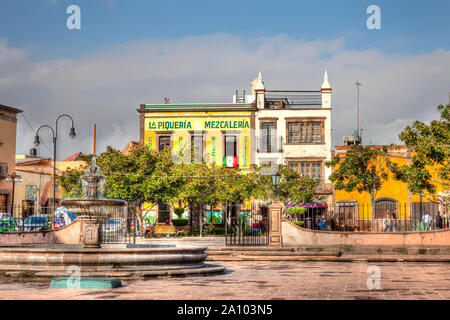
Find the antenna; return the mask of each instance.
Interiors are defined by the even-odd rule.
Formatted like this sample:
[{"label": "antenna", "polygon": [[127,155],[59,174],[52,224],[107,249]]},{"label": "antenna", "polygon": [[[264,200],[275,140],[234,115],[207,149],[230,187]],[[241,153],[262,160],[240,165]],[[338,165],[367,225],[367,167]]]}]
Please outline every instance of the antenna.
[{"label": "antenna", "polygon": [[357,80],[355,83],[355,84],[357,87],[357,137],[360,137],[359,122],[359,107],[360,109],[359,102],[359,91],[360,87],[362,84]]}]

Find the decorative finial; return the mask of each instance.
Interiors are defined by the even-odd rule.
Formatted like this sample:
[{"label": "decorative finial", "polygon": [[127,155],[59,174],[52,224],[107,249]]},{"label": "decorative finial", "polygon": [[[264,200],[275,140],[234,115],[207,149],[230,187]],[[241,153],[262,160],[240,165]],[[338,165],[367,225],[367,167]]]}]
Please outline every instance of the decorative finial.
[{"label": "decorative finial", "polygon": [[330,84],[328,80],[328,76],[327,71],[326,69],[324,75],[324,80],[322,84],[322,88],[331,88]]},{"label": "decorative finial", "polygon": [[260,70],[257,78],[256,81],[254,88],[254,90],[264,90],[265,88],[264,83],[262,77],[262,73]]}]

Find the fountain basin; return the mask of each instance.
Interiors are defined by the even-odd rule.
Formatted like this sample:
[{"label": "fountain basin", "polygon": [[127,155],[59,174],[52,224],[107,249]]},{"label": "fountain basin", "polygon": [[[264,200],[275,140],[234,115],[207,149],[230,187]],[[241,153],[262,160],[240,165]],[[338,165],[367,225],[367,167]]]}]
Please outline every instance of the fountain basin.
[{"label": "fountain basin", "polygon": [[223,266],[203,264],[207,256],[206,247],[180,246],[166,244],[162,246],[154,245],[150,248],[146,247],[129,248],[125,245],[109,246],[105,248],[88,249],[71,245],[54,245],[49,248],[45,248],[41,246],[14,246],[0,247],[0,278],[15,280],[19,279],[34,280],[45,280],[51,277],[66,277],[71,276],[75,265],[78,269],[81,277],[108,277],[135,278],[167,276],[201,275],[224,272]]},{"label": "fountain basin", "polygon": [[124,208],[127,204],[127,202],[123,200],[111,199],[67,199],[61,201],[61,205],[68,209],[71,212],[77,215],[77,219],[78,218],[85,221],[99,222],[111,216],[111,214],[117,212],[120,208]]}]

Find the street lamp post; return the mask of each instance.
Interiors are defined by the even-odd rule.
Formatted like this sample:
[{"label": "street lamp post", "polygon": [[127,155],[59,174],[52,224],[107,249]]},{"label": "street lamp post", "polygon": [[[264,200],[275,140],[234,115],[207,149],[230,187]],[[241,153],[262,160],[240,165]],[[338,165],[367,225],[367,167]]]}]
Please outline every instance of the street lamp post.
[{"label": "street lamp post", "polygon": [[72,139],[76,137],[75,129],[73,124],[74,122],[72,117],[66,114],[62,114],[64,115],[61,115],[56,119],[55,130],[50,126],[48,125],[43,125],[38,128],[36,132],[34,144],[37,147],[40,143],[40,139],[38,134],[40,129],[44,127],[50,128],[52,132],[53,142],[53,197],[53,212],[55,212],[56,184],[56,154],[57,146],[56,141],[57,143],[58,127],[58,121],[63,117],[68,117],[71,121],[72,123],[69,135]]},{"label": "street lamp post", "polygon": [[281,177],[280,173],[277,171],[276,173],[272,175],[272,183],[274,187],[274,197],[275,199],[278,193],[278,186],[280,181],[280,177]]},{"label": "street lamp post", "polygon": [[12,182],[13,184],[12,193],[11,212],[11,217],[15,218],[14,217],[14,199],[15,187],[15,183],[21,183],[22,181],[22,180],[21,176],[15,173],[12,174],[7,176],[6,179],[7,182]]}]

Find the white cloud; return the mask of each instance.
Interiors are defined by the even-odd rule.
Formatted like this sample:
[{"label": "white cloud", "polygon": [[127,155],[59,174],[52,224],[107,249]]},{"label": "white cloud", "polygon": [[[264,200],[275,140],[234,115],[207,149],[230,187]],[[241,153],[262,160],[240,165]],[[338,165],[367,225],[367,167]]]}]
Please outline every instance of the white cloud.
[{"label": "white cloud", "polygon": [[[261,69],[267,89],[320,89],[324,70],[327,69],[333,90],[333,143],[341,144],[343,135],[352,132],[356,126],[356,91],[354,83],[357,79],[364,84],[361,88],[361,127],[365,129],[364,143],[397,143],[399,130],[414,120],[428,120],[436,117],[435,108],[439,103],[446,103],[450,82],[450,51],[438,50],[425,54],[406,56],[389,56],[377,50],[358,51],[346,49],[343,38],[330,41],[317,40],[312,42],[292,39],[285,35],[248,39],[226,33],[200,36],[189,36],[179,39],[155,40],[142,40],[104,48],[93,55],[72,60],[60,59],[33,63],[24,50],[12,48],[4,40],[0,42],[0,103],[23,109],[33,126],[49,123],[53,125],[57,116],[66,112],[74,117],[78,135],[75,140],[70,140],[66,134],[70,125],[66,120],[60,123],[58,149],[59,159],[78,151],[87,153],[92,151],[92,125],[97,122],[98,152],[108,144],[122,149],[130,139],[138,140],[139,125],[137,109],[140,103],[158,103],[168,96],[175,102],[229,102],[236,89],[249,91],[249,84]],[[27,153],[32,145],[34,133],[21,118],[18,128],[17,153]],[[43,155],[51,155],[45,148],[40,148]],[[51,140],[43,134],[42,139]]]}]

